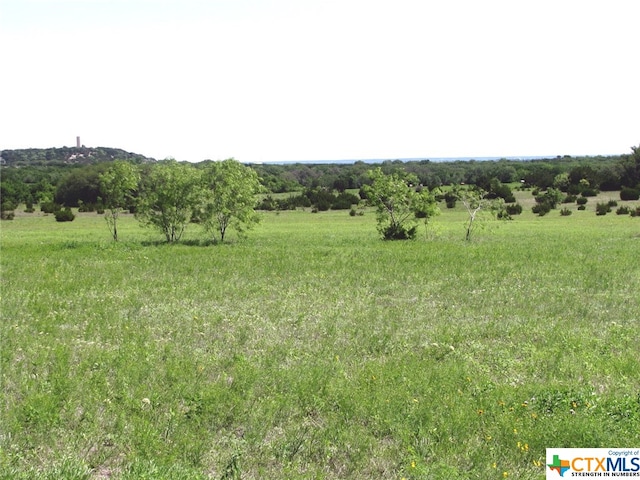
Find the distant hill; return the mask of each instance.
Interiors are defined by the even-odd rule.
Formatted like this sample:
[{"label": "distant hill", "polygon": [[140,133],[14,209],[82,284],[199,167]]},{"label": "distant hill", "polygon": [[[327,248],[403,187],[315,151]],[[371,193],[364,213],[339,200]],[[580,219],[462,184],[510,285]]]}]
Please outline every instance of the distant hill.
[{"label": "distant hill", "polygon": [[99,147],[83,147],[67,147],[39,149],[34,148],[26,149],[4,150],[0,151],[0,164],[4,166],[54,166],[85,165],[116,160],[128,160],[135,163],[151,163],[157,160],[138,154],[127,152],[119,148]]}]

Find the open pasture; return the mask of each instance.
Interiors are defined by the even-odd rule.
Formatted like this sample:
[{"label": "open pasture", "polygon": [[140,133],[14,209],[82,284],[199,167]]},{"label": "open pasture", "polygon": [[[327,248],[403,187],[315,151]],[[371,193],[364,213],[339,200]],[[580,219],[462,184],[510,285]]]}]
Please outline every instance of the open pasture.
[{"label": "open pasture", "polygon": [[2,224],[0,478],[147,478],[186,479],[330,478],[543,479],[546,447],[640,447],[640,219],[610,214],[599,218],[590,210],[563,217],[556,211],[538,218],[528,210],[510,222],[487,221],[471,242],[463,242],[465,211],[445,210],[415,242],[384,242],[378,239],[373,212],[351,218],[345,211],[313,214],[299,211],[265,214],[262,223],[245,240],[215,245],[204,242],[197,226],[190,226],[182,244],[164,245],[158,233],[143,229],[128,215],[120,223],[120,243],[113,243],[103,219],[95,214],[80,214],[73,223],[56,224],[52,216],[22,215]]}]

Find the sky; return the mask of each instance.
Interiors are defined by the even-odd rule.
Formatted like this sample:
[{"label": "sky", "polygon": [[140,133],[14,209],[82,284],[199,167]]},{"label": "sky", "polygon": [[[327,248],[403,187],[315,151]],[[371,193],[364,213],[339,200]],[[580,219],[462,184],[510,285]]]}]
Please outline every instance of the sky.
[{"label": "sky", "polygon": [[639,0],[49,0],[0,0],[0,149],[75,146],[77,135],[87,147],[113,147],[159,159],[170,157],[195,162],[233,157],[244,162],[460,157],[490,157],[622,154],[640,143],[640,70],[637,22],[640,15]]}]

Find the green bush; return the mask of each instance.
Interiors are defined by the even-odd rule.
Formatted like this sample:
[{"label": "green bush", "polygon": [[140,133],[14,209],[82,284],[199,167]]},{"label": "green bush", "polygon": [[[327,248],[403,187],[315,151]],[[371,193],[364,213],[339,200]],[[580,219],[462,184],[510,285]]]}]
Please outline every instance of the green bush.
[{"label": "green bush", "polygon": [[539,215],[539,216],[543,216],[547,214],[551,209],[551,207],[549,203],[538,203],[532,207],[532,212]]},{"label": "green bush", "polygon": [[60,205],[55,203],[56,202],[45,202],[41,203],[40,208],[43,213],[54,213],[62,208],[61,207]]},{"label": "green bush", "polygon": [[444,198],[446,205],[447,208],[455,208],[456,204],[456,202],[458,198],[456,194],[452,192],[449,192],[445,193]]},{"label": "green bush", "polygon": [[582,196],[577,198],[576,203],[579,205],[585,205],[588,201],[588,199],[586,197]]},{"label": "green bush", "polygon": [[611,208],[608,203],[604,202],[598,202],[596,206],[596,215],[605,215],[611,211]]},{"label": "green bush", "polygon": [[415,238],[417,231],[417,227],[413,225],[410,229],[400,225],[391,224],[382,231],[382,235],[384,240],[410,240]]},{"label": "green bush", "polygon": [[507,214],[512,215],[517,215],[521,214],[523,209],[522,207],[519,203],[515,203],[517,204],[506,205],[506,210]]},{"label": "green bush", "polygon": [[621,189],[620,194],[620,199],[623,200],[628,201],[632,201],[639,200],[640,198],[640,189],[636,189],[626,187]]},{"label": "green bush", "polygon": [[54,213],[56,221],[59,222],[63,222],[72,221],[75,219],[75,215],[74,215],[69,207],[65,207],[67,208],[61,209],[59,210]]},{"label": "green bush", "polygon": [[562,201],[563,204],[576,202],[577,198],[579,198],[575,195],[570,194],[566,195]]},{"label": "green bush", "polygon": [[560,210],[561,217],[562,216],[570,216],[572,213],[572,211],[567,208],[564,208]]},{"label": "green bush", "polygon": [[584,211],[582,210],[586,210],[586,206],[583,204],[582,204],[578,206],[577,210]]},{"label": "green bush", "polygon": [[618,205],[617,201],[613,200],[609,200],[608,203],[609,207],[614,208],[612,207],[617,207]]},{"label": "green bush", "polygon": [[629,207],[625,206],[621,206],[616,210],[616,214],[619,215],[627,215],[631,214],[631,210]]}]

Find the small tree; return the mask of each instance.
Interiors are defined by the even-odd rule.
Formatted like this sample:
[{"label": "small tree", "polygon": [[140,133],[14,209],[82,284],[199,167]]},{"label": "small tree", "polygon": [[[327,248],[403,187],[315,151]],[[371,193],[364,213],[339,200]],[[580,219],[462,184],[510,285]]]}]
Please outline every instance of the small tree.
[{"label": "small tree", "polygon": [[100,182],[100,190],[105,210],[105,219],[112,234],[114,241],[118,241],[118,235],[117,222],[120,214],[131,202],[133,193],[137,189],[140,179],[140,175],[138,169],[130,163],[123,161],[115,161],[109,169],[99,176]]},{"label": "small tree", "polygon": [[428,235],[428,225],[430,220],[441,213],[437,201],[436,196],[439,192],[438,190],[432,191],[424,187],[419,193],[416,199],[415,208],[415,214],[416,218],[421,218],[424,220],[425,230],[425,235]]},{"label": "small tree", "polygon": [[377,228],[384,240],[410,239],[415,238],[417,227],[416,213],[422,204],[423,199],[413,186],[417,183],[417,176],[410,174],[404,174],[399,171],[386,175],[379,166],[368,173],[373,183],[363,187],[368,203],[377,208]]},{"label": "small tree", "polygon": [[458,197],[465,207],[469,216],[465,224],[465,240],[470,241],[473,233],[478,223],[479,216],[482,211],[488,211],[494,214],[503,209],[504,201],[502,198],[492,199],[487,199],[485,190],[477,188],[467,189],[457,192]]},{"label": "small tree", "polygon": [[242,233],[258,221],[259,217],[254,208],[256,204],[256,194],[260,192],[261,187],[257,172],[232,158],[218,162],[213,162],[205,168],[202,177],[205,189],[205,196],[203,212],[203,218],[205,229],[210,232],[214,232],[214,238],[218,233],[222,243],[228,228],[233,227],[238,233]]},{"label": "small tree", "polygon": [[200,204],[202,197],[202,189],[200,183],[200,172],[190,165],[176,162],[175,160],[169,160],[153,167],[141,183],[136,213],[137,217],[142,224],[157,228],[164,234],[167,241],[171,243],[179,241],[194,212]]}]

